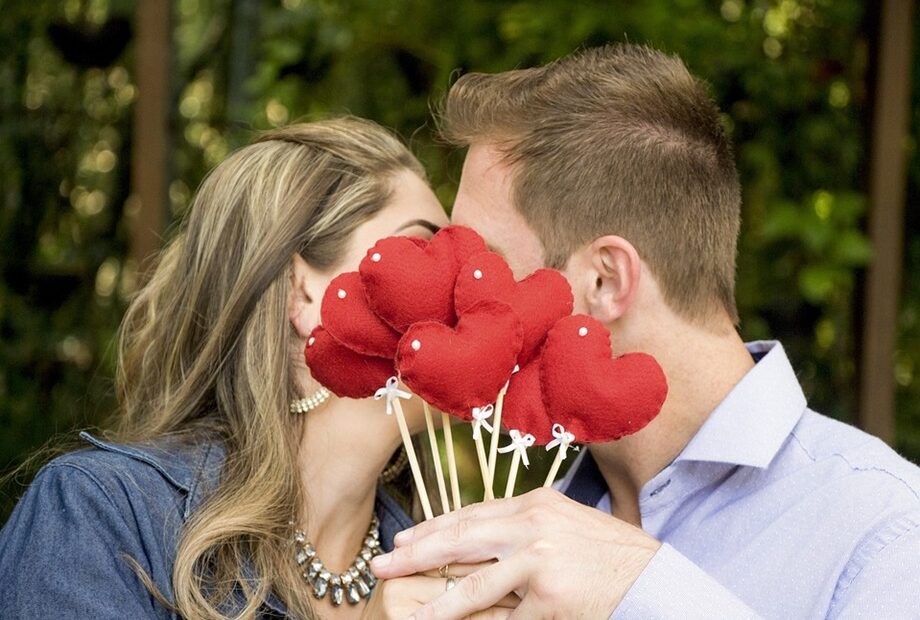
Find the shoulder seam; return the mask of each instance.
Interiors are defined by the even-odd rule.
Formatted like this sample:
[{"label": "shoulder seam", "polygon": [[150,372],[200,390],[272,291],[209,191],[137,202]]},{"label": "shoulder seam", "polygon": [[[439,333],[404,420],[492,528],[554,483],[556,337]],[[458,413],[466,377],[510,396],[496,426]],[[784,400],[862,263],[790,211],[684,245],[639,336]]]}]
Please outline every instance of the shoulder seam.
[{"label": "shoulder seam", "polygon": [[790,434],[800,448],[806,455],[810,459],[814,462],[817,460],[815,456],[804,444],[798,436],[795,429],[793,429]]},{"label": "shoulder seam", "polygon": [[[853,471],[864,472],[874,471],[885,474],[894,480],[901,483],[916,499],[920,500],[920,493],[908,482],[893,472],[882,467],[870,466],[871,467],[860,466],[855,464],[843,454],[839,452],[835,452],[827,456],[840,459],[850,467]],[[801,449],[813,462],[817,462],[817,458],[803,443],[794,431],[791,434]],[[868,445],[868,441],[861,445]]]},{"label": "shoulder seam", "polygon": [[53,462],[46,465],[44,469],[47,470],[59,468],[68,468],[79,472],[85,475],[102,493],[105,497],[108,503],[127,525],[127,522],[106,488],[94,474],[85,468],[77,464],[68,462],[58,463]]},{"label": "shoulder seam", "polygon": [[[129,529],[137,529],[137,525],[132,526],[121,509],[120,510],[103,483],[90,471],[78,464],[66,462],[51,462],[44,467],[42,471],[54,469],[68,469],[82,473],[100,490],[113,511],[124,526]],[[139,562],[140,560],[127,552],[126,550],[120,549],[117,554],[120,560],[129,571],[132,574],[140,581],[140,577],[132,568],[126,558],[131,558]],[[141,553],[147,553],[143,549]],[[149,560],[146,562],[149,567]],[[147,591],[145,586],[144,591]]]},{"label": "shoulder seam", "polygon": [[[201,471],[200,467],[193,477],[186,491],[186,496],[184,504],[182,517],[184,522],[187,521],[192,511],[192,501],[201,480],[202,471]],[[202,464],[206,464],[213,448],[213,444],[209,444],[201,461]]]},{"label": "shoulder seam", "polygon": [[173,477],[169,471],[165,468],[154,458],[141,452],[101,441],[86,432],[81,432],[79,436],[97,449],[107,453],[120,455],[145,464],[155,470],[170,483],[176,487],[186,492],[189,492],[188,485],[181,483]]}]

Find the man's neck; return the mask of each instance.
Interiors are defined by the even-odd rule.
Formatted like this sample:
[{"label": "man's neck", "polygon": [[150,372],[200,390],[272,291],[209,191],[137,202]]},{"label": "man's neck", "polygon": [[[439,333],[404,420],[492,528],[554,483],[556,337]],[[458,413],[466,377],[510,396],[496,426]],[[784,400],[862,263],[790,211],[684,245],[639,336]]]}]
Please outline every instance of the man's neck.
[{"label": "man's neck", "polygon": [[641,517],[638,498],[644,485],[676,458],[695,435],[717,406],[755,364],[734,328],[717,333],[682,323],[678,329],[660,330],[659,334],[667,334],[667,338],[649,341],[643,344],[643,350],[655,356],[665,372],[669,385],[668,397],[659,415],[645,428],[639,432],[615,442],[593,445],[590,450],[611,492],[611,505],[616,516],[641,527]]}]

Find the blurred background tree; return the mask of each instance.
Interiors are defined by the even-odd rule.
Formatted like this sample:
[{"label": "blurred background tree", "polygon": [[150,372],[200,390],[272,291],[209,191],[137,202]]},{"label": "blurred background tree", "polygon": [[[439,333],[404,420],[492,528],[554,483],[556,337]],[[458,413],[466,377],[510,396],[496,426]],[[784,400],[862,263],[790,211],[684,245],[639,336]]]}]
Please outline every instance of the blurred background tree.
[{"label": "blurred background tree", "polygon": [[[346,112],[370,118],[399,131],[425,163],[438,197],[450,208],[463,156],[437,143],[430,111],[458,72],[497,71],[543,63],[582,47],[617,41],[642,42],[681,55],[692,71],[710,82],[735,146],[744,186],[744,223],[740,247],[738,296],[744,339],[775,337],[785,342],[814,409],[847,421],[855,421],[864,269],[873,255],[865,230],[867,157],[874,23],[869,4],[856,0],[679,0],[558,2],[554,0],[424,2],[420,0],[175,0],[172,5],[169,99],[168,218],[173,222],[183,213],[204,173],[259,129]],[[0,334],[0,467],[10,470],[53,434],[100,424],[112,412],[113,340],[124,305],[136,289],[137,265],[130,252],[131,227],[138,205],[130,198],[132,149],[145,149],[132,141],[132,111],[136,100],[134,2],[127,0],[64,0],[54,3],[6,0],[0,27],[0,144]],[[920,460],[920,246],[920,212],[908,208],[895,378],[898,386],[896,447],[911,459]],[[910,158],[908,204],[914,204],[920,191],[920,162]],[[920,96],[915,87],[911,100],[910,154],[915,148]],[[3,490],[0,521],[22,489],[13,484]]]}]

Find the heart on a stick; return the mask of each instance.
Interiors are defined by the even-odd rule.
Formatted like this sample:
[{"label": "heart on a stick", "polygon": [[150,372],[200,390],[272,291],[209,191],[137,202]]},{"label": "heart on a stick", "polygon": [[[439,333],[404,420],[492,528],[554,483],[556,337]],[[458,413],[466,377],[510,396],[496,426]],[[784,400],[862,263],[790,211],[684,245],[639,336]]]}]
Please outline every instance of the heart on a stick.
[{"label": "heart on a stick", "polygon": [[483,238],[474,230],[468,227],[453,225],[441,229],[432,239],[432,243],[437,239],[441,239],[450,245],[455,268],[457,272],[473,255],[488,251],[488,247]]},{"label": "heart on a stick", "polygon": [[639,431],[659,413],[668,393],[667,380],[660,366],[652,356],[642,353],[629,353],[613,359],[609,332],[601,323],[586,315],[573,315],[559,320],[548,333],[542,356],[541,378],[544,403],[552,420],[561,424],[581,443],[609,442]]},{"label": "heart on a stick", "polygon": [[516,429],[523,433],[529,433],[535,437],[537,445],[544,445],[553,440],[552,430],[553,422],[548,413],[543,402],[540,370],[542,358],[538,355],[529,363],[512,375],[504,401],[502,420],[503,425],[509,429]]},{"label": "heart on a stick", "polygon": [[322,323],[326,331],[342,344],[361,354],[392,359],[395,355],[397,346],[401,335],[376,315],[369,307],[359,272],[345,272],[333,279],[325,291],[321,308]]},{"label": "heart on a stick", "polygon": [[492,299],[509,304],[521,320],[523,331],[523,343],[519,361],[522,366],[528,363],[537,353],[549,329],[561,318],[571,314],[573,307],[573,297],[569,283],[560,272],[549,269],[539,269],[521,281],[516,282],[510,268],[501,256],[493,252],[484,252],[472,256],[460,269],[455,286],[455,305],[459,314],[483,300]]},{"label": "heart on a stick", "polygon": [[450,226],[441,230],[425,246],[407,237],[392,237],[380,240],[369,250],[360,265],[359,270],[370,308],[395,330],[403,334],[414,322],[433,321],[452,325],[456,320],[453,295],[454,284],[461,265],[473,254],[487,250],[485,243],[472,229]]},{"label": "heart on a stick", "polygon": [[466,420],[471,420],[471,409],[492,403],[513,372],[522,342],[522,330],[517,316],[509,305],[487,299],[461,315],[455,327],[431,321],[413,324],[399,342],[396,363],[402,381],[423,399],[443,411]]},{"label": "heart on a stick", "polygon": [[378,389],[386,384],[387,379],[396,374],[392,359],[362,355],[340,343],[321,326],[317,326],[312,332],[305,348],[305,359],[312,376],[321,384],[338,396],[358,399],[372,397]]}]

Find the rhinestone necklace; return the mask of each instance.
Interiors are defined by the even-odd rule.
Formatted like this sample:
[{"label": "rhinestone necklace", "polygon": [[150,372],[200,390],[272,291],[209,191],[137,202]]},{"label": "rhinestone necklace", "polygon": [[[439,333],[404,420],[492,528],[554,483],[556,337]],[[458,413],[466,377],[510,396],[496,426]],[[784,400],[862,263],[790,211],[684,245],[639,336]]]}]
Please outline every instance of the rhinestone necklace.
[{"label": "rhinestone necklace", "polygon": [[372,558],[382,553],[379,541],[379,520],[374,515],[360,551],[350,567],[343,573],[335,575],[329,572],[318,557],[312,544],[306,540],[305,533],[299,530],[295,532],[294,542],[298,548],[294,558],[302,570],[302,577],[311,586],[315,599],[323,599],[328,592],[332,605],[338,607],[345,601],[352,605],[356,605],[364,598],[368,598],[375,586],[377,580],[371,572],[369,563]]}]

